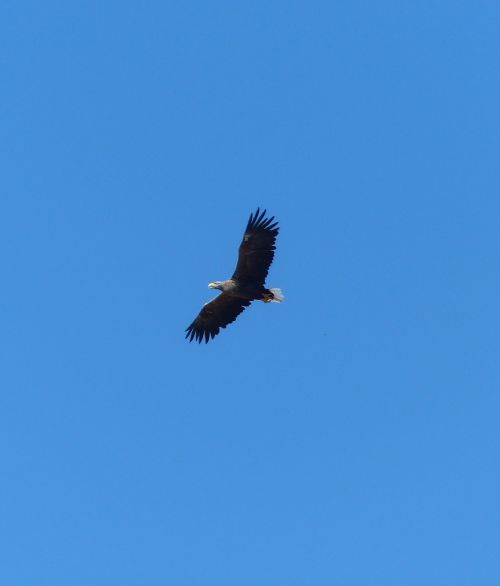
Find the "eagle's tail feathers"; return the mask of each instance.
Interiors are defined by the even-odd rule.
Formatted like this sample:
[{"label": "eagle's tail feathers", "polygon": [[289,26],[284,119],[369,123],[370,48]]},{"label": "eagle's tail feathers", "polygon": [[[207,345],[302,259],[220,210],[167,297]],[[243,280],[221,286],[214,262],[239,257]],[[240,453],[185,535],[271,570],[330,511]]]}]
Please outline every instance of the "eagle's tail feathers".
[{"label": "eagle's tail feathers", "polygon": [[273,302],[281,303],[284,299],[284,296],[282,290],[278,288],[271,288],[270,290],[273,295],[273,299],[270,300]]}]

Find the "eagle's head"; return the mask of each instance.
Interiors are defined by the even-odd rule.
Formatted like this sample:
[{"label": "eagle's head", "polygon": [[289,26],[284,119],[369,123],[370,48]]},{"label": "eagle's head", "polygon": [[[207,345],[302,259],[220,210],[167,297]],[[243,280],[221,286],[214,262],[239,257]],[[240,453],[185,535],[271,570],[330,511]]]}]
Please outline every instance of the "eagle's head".
[{"label": "eagle's head", "polygon": [[208,288],[213,289],[218,289],[222,290],[222,282],[218,281],[214,281],[216,282],[211,282],[208,284]]}]

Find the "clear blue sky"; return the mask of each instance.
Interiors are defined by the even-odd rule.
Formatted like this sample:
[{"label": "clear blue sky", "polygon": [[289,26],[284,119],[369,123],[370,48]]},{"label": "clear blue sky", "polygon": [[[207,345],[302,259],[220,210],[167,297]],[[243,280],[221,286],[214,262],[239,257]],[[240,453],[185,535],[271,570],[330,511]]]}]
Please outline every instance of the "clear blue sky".
[{"label": "clear blue sky", "polygon": [[[423,586],[486,586],[500,584],[500,378],[499,261],[500,239],[500,8],[497,1],[251,2],[5,1],[0,12],[1,109],[0,286],[0,584],[7,586]],[[268,285],[284,288],[285,304],[255,304],[209,345],[187,344],[183,331],[213,293],[206,284],[231,275],[245,222],[259,204],[277,217],[282,227]]]}]

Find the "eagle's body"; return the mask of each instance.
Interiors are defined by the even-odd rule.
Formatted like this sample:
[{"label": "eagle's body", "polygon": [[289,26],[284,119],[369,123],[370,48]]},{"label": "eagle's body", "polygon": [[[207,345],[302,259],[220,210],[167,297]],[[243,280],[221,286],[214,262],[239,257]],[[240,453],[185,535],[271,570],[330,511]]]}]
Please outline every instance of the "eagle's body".
[{"label": "eagle's body", "polygon": [[265,280],[274,256],[276,238],[279,230],[277,222],[273,223],[274,217],[265,218],[266,211],[261,212],[258,208],[255,213],[250,216],[240,248],[237,266],[231,279],[209,283],[209,288],[218,289],[222,291],[219,296],[204,306],[197,317],[187,329],[186,337],[191,341],[195,338],[200,344],[203,339],[207,342],[218,334],[221,328],[225,328],[230,323],[254,300],[282,302],[283,296],[280,289],[266,289]]},{"label": "eagle's body", "polygon": [[229,280],[210,283],[209,288],[218,289],[229,296],[250,300],[260,300],[265,294],[269,295],[270,291],[263,286],[259,286],[258,284],[251,283],[234,279],[227,279]]}]

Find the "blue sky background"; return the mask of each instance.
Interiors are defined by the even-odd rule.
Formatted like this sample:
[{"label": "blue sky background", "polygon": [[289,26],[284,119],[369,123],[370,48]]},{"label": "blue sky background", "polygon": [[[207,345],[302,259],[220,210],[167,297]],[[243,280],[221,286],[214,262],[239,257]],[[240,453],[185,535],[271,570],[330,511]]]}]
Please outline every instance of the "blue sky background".
[{"label": "blue sky background", "polygon": [[[0,583],[10,586],[154,586],[490,585],[500,583],[499,287],[500,153],[500,6],[495,1],[265,2],[17,2],[5,0],[0,7],[1,100],[0,311]],[[212,294],[206,283],[230,276],[247,217],[259,204],[277,216],[282,226],[269,285],[284,288],[285,304],[255,305],[209,345],[187,344],[183,331]]]}]

